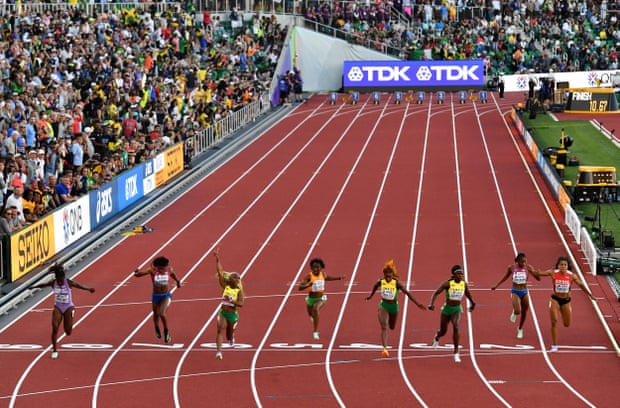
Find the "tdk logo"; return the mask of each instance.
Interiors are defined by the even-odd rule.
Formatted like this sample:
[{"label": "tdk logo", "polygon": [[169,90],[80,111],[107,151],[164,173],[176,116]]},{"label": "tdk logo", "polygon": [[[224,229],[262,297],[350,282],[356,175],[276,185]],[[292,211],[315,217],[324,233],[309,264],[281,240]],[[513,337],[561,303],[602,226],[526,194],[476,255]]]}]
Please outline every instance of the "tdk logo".
[{"label": "tdk logo", "polygon": [[572,96],[572,100],[575,101],[591,101],[592,99],[592,93],[590,92],[573,92]]},{"label": "tdk logo", "polygon": [[405,74],[411,67],[400,67],[396,66],[392,67],[386,66],[375,66],[361,67],[353,66],[348,73],[348,79],[353,82],[361,82],[364,78],[364,71],[366,74],[368,81],[377,81],[381,82],[392,81],[410,81],[410,78]]},{"label": "tdk logo", "polygon": [[472,80],[476,81],[480,79],[475,72],[478,68],[475,66],[462,66],[450,65],[446,66],[436,65],[431,66],[421,66],[416,73],[416,78],[420,81],[429,81],[432,79],[439,81],[445,80],[449,81],[468,80]]}]

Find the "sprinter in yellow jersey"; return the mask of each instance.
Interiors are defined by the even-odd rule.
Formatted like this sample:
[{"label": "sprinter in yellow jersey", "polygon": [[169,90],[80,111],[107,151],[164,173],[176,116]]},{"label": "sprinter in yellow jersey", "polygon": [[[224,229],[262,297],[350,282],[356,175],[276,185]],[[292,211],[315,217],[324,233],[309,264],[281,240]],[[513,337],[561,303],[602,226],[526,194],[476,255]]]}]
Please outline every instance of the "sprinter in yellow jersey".
[{"label": "sprinter in yellow jersey", "polygon": [[230,346],[234,346],[234,331],[237,325],[239,317],[237,309],[243,306],[245,296],[238,272],[226,272],[221,264],[219,256],[219,249],[214,252],[216,267],[219,283],[223,290],[221,308],[217,318],[216,353],[216,359],[221,360],[223,357],[221,351],[224,331],[226,333]]},{"label": "sprinter in yellow jersey", "polygon": [[305,276],[299,286],[299,290],[308,290],[308,295],[306,299],[307,312],[310,317],[313,324],[313,337],[315,341],[320,339],[318,330],[320,315],[320,311],[328,297],[324,294],[326,281],[343,280],[344,276],[335,277],[329,276],[324,272],[325,265],[322,259],[318,258],[313,258],[309,264],[312,272]]},{"label": "sprinter in yellow jersey", "polygon": [[462,265],[454,265],[451,270],[452,277],[442,283],[432,296],[428,308],[430,310],[434,310],[434,306],[435,298],[442,292],[446,292],[446,301],[442,307],[440,319],[440,328],[437,332],[433,340],[432,347],[438,347],[439,343],[439,338],[446,334],[449,321],[453,326],[453,335],[454,357],[456,363],[461,362],[459,351],[459,344],[460,338],[459,329],[459,325],[462,313],[462,308],[461,303],[464,296],[470,301],[471,305],[469,311],[473,311],[475,307],[475,303],[472,298],[467,284],[464,279],[464,271]]},{"label": "sprinter in yellow jersey", "polygon": [[378,317],[381,328],[381,338],[383,347],[382,356],[389,357],[387,338],[388,334],[387,329],[389,325],[390,330],[394,330],[399,311],[398,302],[398,292],[401,291],[422,310],[426,310],[425,306],[417,301],[402,284],[398,280],[398,275],[393,260],[389,260],[383,267],[383,271],[384,277],[376,282],[372,289],[370,295],[366,297],[366,301],[370,300],[373,296],[377,289],[381,288],[381,301],[379,304]]}]

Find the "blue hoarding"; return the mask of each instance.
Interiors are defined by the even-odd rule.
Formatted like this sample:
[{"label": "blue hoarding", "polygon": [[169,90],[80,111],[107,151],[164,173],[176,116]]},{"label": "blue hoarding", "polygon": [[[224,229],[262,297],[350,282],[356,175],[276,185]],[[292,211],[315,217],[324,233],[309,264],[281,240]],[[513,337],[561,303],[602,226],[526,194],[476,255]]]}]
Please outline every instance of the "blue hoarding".
[{"label": "blue hoarding", "polygon": [[90,212],[91,230],[93,230],[113,217],[118,211],[118,203],[116,191],[117,187],[116,178],[112,182],[104,184],[98,189],[89,192],[90,204]]},{"label": "blue hoarding", "polygon": [[136,167],[120,174],[116,179],[118,188],[117,190],[118,198],[118,210],[122,210],[140,199],[144,196],[143,183],[143,178],[142,178],[144,171],[141,167]]},{"label": "blue hoarding", "polygon": [[417,89],[422,88],[430,90],[439,89],[481,88],[485,86],[484,81],[484,62],[480,60],[460,60],[456,61],[344,61],[343,83],[344,89]]}]

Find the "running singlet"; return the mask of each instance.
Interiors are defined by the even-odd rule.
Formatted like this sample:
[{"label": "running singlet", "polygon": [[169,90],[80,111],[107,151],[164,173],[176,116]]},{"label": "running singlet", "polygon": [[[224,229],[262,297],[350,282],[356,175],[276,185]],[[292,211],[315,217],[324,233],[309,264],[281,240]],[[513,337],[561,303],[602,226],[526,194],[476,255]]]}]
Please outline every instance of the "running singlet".
[{"label": "running singlet", "polygon": [[153,271],[152,278],[153,284],[154,286],[158,286],[167,287],[169,284],[169,268],[168,267],[161,269],[155,268]]},{"label": "running singlet", "polygon": [[513,265],[512,281],[513,283],[522,285],[527,283],[527,279],[528,275],[527,266],[521,267],[520,268],[518,264]]},{"label": "running singlet", "polygon": [[572,272],[568,271],[567,270],[566,274],[562,274],[557,270],[553,274],[554,291],[557,293],[561,293],[566,294],[570,292],[571,286],[571,280]]},{"label": "running singlet", "polygon": [[56,305],[72,305],[72,294],[71,289],[68,282],[66,277],[62,285],[58,285],[57,281],[54,281],[53,288],[54,295],[55,297],[55,301]]},{"label": "running singlet", "polygon": [[457,283],[453,280],[448,281],[450,285],[446,292],[446,296],[447,300],[457,301],[461,301],[465,293],[465,281],[463,280]]},{"label": "running singlet", "polygon": [[321,271],[318,276],[313,273],[310,274],[310,284],[311,284],[308,289],[311,292],[323,292],[325,289],[325,277],[322,271]]},{"label": "running singlet", "polygon": [[381,299],[391,301],[396,300],[398,291],[396,279],[392,279],[389,283],[384,279],[380,279],[381,287]]},{"label": "running singlet", "polygon": [[226,286],[224,289],[223,294],[223,298],[221,304],[222,305],[233,307],[236,307],[235,302],[237,301],[240,288],[231,288],[230,286]]}]

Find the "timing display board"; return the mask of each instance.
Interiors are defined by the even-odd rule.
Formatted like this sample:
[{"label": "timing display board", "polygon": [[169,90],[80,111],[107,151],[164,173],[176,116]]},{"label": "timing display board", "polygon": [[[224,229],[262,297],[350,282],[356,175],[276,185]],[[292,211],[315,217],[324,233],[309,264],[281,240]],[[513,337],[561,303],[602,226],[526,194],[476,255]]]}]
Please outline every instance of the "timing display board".
[{"label": "timing display board", "polygon": [[618,111],[618,102],[614,90],[610,88],[599,89],[595,88],[585,88],[581,89],[568,89],[568,96],[565,108],[566,111],[577,111],[595,113],[600,113]]}]

